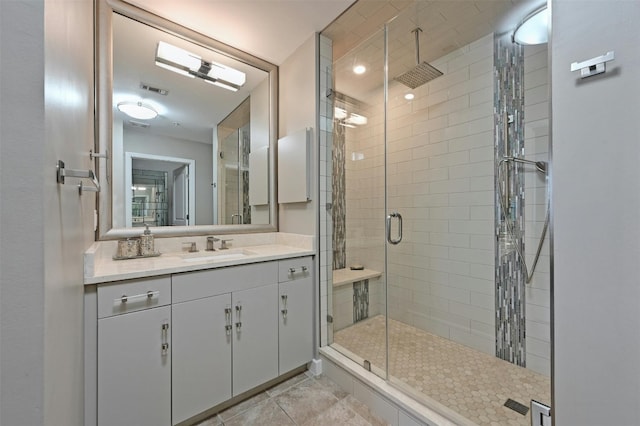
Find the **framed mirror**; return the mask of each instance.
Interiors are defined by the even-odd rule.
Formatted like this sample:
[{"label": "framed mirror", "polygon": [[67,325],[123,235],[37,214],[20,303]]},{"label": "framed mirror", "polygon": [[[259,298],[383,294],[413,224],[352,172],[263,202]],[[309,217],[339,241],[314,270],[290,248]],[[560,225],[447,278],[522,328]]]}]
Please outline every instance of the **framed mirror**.
[{"label": "framed mirror", "polygon": [[277,222],[275,164],[275,144],[277,132],[277,66],[119,0],[98,0],[96,16],[96,71],[97,129],[96,168],[102,189],[98,196],[98,239],[112,239],[138,235],[146,223],[158,236],[175,236],[275,231]]}]

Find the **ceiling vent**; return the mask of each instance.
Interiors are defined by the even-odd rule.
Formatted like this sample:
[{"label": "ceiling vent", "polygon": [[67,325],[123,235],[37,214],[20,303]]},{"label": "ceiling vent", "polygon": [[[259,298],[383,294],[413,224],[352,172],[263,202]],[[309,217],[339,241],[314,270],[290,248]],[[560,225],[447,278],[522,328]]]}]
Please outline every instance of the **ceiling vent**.
[{"label": "ceiling vent", "polygon": [[129,124],[134,127],[142,128],[146,128],[145,129],[150,127],[150,124],[142,122],[131,120],[129,120]]},{"label": "ceiling vent", "polygon": [[140,83],[140,88],[151,92],[166,96],[168,95],[168,90],[163,89],[151,86],[151,85],[144,83]]}]

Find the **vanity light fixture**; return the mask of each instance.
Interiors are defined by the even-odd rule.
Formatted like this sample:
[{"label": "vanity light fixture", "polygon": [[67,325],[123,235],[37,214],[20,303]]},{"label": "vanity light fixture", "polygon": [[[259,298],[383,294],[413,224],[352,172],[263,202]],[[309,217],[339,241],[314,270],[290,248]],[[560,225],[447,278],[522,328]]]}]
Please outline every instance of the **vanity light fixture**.
[{"label": "vanity light fixture", "polygon": [[548,29],[549,13],[546,5],[537,9],[523,19],[516,27],[512,36],[512,41],[521,45],[534,45],[543,44],[548,42]]},{"label": "vanity light fixture", "polygon": [[347,117],[347,113],[345,109],[339,107],[335,107],[334,110],[334,118],[338,120],[342,120],[346,118]]},{"label": "vanity light fixture", "polygon": [[352,113],[351,113],[348,118],[343,121],[347,124],[356,125],[364,125],[368,123],[367,117],[358,114]]},{"label": "vanity light fixture", "polygon": [[158,113],[155,109],[148,105],[139,101],[137,102],[128,101],[124,101],[117,104],[117,108],[122,112],[130,117],[135,119],[146,120],[153,119],[157,117]]},{"label": "vanity light fixture", "polygon": [[206,82],[232,91],[236,91],[246,83],[246,74],[240,71],[215,62],[207,62],[197,55],[162,41],[160,41],[157,46],[155,62],[158,66],[192,78],[197,77],[202,79]]}]

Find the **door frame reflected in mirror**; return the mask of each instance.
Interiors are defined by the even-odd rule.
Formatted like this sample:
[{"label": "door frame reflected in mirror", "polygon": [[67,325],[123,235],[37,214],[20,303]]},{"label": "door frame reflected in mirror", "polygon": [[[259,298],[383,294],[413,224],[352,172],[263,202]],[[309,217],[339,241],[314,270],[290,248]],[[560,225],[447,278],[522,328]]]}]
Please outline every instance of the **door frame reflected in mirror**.
[{"label": "door frame reflected in mirror", "polygon": [[133,227],[113,228],[113,204],[123,201],[119,197],[126,196],[113,193],[113,174],[124,172],[125,164],[117,164],[112,160],[113,114],[113,40],[112,15],[116,13],[196,44],[201,47],[215,51],[268,73],[269,108],[268,175],[269,201],[268,208],[269,224],[229,225],[165,226],[151,228],[153,233],[161,237],[236,233],[277,232],[276,167],[275,148],[277,137],[277,118],[278,67],[268,62],[146,11],[119,0],[96,0],[96,44],[95,67],[96,101],[96,129],[95,152],[107,154],[107,158],[95,158],[96,173],[103,187],[97,198],[98,224],[96,235],[96,240],[109,240],[140,235],[140,229]]},{"label": "door frame reflected in mirror", "polygon": [[[185,158],[171,157],[126,151],[125,154],[125,188],[131,188],[133,192],[136,183],[133,180],[134,160],[147,160],[152,162],[168,164],[167,163],[175,164],[175,169],[171,169],[172,173],[180,166],[187,166],[189,177],[187,180],[188,189],[187,194],[193,194],[195,191],[195,174],[196,164],[195,160]],[[143,223],[147,223],[151,226],[154,226],[146,221],[138,222],[133,221],[132,197],[125,197],[125,222],[127,228],[134,227],[143,226]],[[148,202],[166,204],[167,210],[172,212],[168,219],[168,223],[172,223],[175,217],[174,206],[172,200],[173,194],[164,199],[160,200],[156,199],[148,200]],[[195,223],[195,201],[193,197],[188,197],[188,207],[187,211],[189,223]],[[173,181],[167,175],[166,187],[173,185]],[[163,171],[168,173],[168,169]],[[159,170],[155,168],[152,170]]]}]

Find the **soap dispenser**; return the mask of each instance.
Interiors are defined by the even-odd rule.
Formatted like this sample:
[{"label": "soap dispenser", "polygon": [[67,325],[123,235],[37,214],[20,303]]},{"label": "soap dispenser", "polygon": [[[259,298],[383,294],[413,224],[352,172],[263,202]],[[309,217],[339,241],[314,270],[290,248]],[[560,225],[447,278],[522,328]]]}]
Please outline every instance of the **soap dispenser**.
[{"label": "soap dispenser", "polygon": [[154,237],[151,233],[148,224],[144,223],[146,228],[143,233],[140,237],[140,256],[150,256],[155,254],[154,249]]}]

